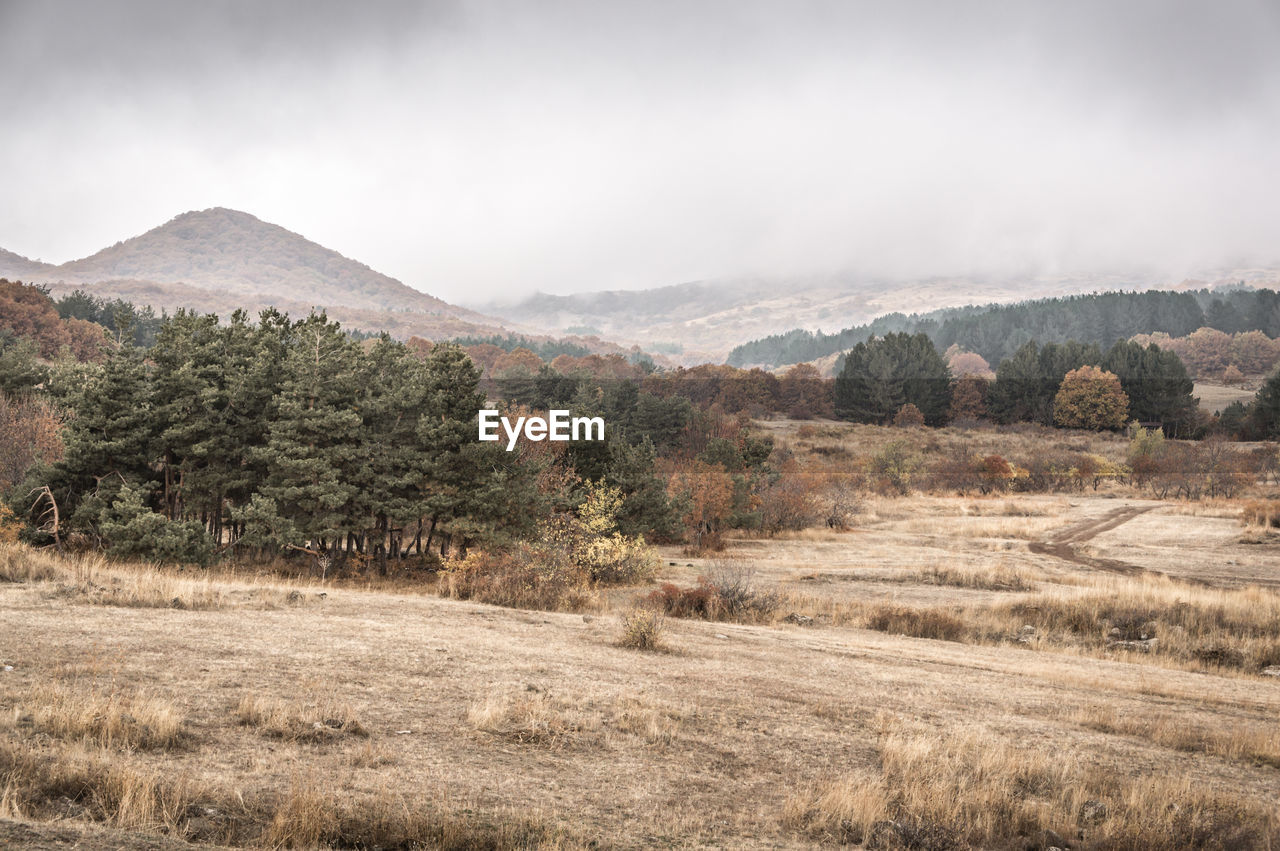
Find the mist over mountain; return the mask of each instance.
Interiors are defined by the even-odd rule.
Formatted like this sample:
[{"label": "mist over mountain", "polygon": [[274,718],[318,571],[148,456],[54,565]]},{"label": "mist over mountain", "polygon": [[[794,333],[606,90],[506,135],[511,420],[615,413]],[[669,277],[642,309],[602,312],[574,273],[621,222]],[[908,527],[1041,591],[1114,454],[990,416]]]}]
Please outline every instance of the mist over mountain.
[{"label": "mist over mountain", "polygon": [[488,304],[480,308],[486,313],[558,333],[588,333],[665,354],[687,364],[723,361],[732,349],[748,341],[794,330],[829,331],[861,324],[888,313],[926,313],[937,309],[1098,292],[1141,289],[1184,289],[1245,281],[1258,286],[1275,286],[1280,280],[1280,272],[1273,268],[1225,268],[1198,271],[1192,278],[1175,278],[1151,272],[1101,274],[994,276],[952,276],[902,280],[853,275],[757,278],[694,282],[642,290],[588,292],[570,295],[538,294],[512,304]]},{"label": "mist over mountain", "polygon": [[51,264],[29,259],[13,252],[0,248],[0,277],[9,277],[30,278],[43,275],[55,267]]}]

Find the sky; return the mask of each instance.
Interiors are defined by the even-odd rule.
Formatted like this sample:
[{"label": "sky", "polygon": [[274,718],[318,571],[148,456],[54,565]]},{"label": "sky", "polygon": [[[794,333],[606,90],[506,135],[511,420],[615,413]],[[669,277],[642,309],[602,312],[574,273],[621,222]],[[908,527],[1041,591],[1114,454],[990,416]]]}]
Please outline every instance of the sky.
[{"label": "sky", "polygon": [[660,286],[692,280],[823,275],[900,280],[942,275],[1007,277],[1140,271],[1180,276],[1199,268],[1280,263],[1280,4],[1154,0],[1043,2],[665,2],[239,2],[0,2],[0,248],[54,263],[82,257],[195,208],[232,207],[288,228],[436,296],[470,305],[532,293]]}]

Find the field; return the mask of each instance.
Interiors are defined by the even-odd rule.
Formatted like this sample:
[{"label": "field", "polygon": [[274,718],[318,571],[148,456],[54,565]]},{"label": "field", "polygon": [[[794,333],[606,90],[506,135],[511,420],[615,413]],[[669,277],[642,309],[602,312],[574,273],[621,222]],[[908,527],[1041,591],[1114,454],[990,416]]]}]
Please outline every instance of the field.
[{"label": "field", "polygon": [[1280,660],[1280,538],[1246,536],[1232,504],[1188,505],[1093,496],[868,498],[850,531],[809,531],[771,539],[732,540],[725,552],[704,560],[664,548],[661,580],[685,587],[706,571],[734,572],[774,599],[766,615],[727,622],[666,617],[658,653],[619,647],[620,617],[646,588],[615,589],[596,614],[520,611],[439,598],[423,585],[329,588],[241,574],[198,578],[93,560],[68,562],[14,547],[0,553],[0,747],[0,838],[53,847],[177,846],[186,840],[229,845],[384,847],[799,847],[838,843],[886,848],[1034,847],[1271,847],[1280,829],[1280,678],[1262,673]]}]

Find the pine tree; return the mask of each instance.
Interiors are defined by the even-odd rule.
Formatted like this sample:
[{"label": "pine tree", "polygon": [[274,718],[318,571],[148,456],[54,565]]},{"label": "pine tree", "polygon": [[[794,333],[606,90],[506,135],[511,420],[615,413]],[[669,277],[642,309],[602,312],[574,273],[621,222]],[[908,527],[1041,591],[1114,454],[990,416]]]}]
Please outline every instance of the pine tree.
[{"label": "pine tree", "polygon": [[356,500],[361,416],[356,407],[357,389],[357,346],[322,314],[313,314],[297,326],[280,368],[284,376],[265,448],[260,453],[267,465],[267,476],[259,491],[262,496],[274,501],[281,518],[292,523],[300,540],[285,542],[299,546],[308,541],[312,549],[327,553],[340,548],[343,538],[358,526]]},{"label": "pine tree", "polygon": [[51,469],[48,483],[69,525],[84,530],[95,531],[101,511],[109,505],[124,484],[140,485],[148,493],[155,477],[152,452],[154,436],[148,375],[139,350],[126,341],[75,395],[75,415],[67,426],[64,457]]},{"label": "pine tree", "polygon": [[1250,421],[1253,429],[1261,439],[1274,440],[1280,437],[1280,368],[1277,368],[1267,379],[1257,393],[1250,407]]},{"label": "pine tree", "polygon": [[936,426],[944,423],[950,402],[950,371],[927,334],[892,333],[855,345],[849,352],[835,384],[835,412],[838,417],[869,423],[887,423],[905,403],[914,404],[921,412],[927,425]]},{"label": "pine tree", "polygon": [[1134,342],[1122,341],[1115,344],[1103,360],[1102,367],[1117,376],[1129,400],[1129,418],[1144,422],[1161,422],[1172,436],[1180,436],[1190,431],[1194,424],[1198,401],[1191,395],[1194,387],[1181,360],[1174,352],[1163,350],[1153,343],[1145,348]]}]

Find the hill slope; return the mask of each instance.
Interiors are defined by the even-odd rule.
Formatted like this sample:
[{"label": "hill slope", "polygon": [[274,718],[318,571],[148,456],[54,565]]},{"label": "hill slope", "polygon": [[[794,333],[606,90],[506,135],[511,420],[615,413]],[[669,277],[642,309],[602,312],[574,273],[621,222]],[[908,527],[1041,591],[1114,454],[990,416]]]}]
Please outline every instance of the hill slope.
[{"label": "hill slope", "polygon": [[461,334],[494,333],[503,330],[502,322],[428,295],[286,229],[243,212],[222,208],[184,213],[158,227],[86,257],[58,265],[37,262],[0,249],[0,276],[48,285],[55,294],[82,288],[102,298],[122,298],[158,309],[188,308],[225,315],[238,308],[254,310],[271,305],[296,315],[320,306],[345,324],[369,330],[386,330],[398,335],[416,334],[437,339]]},{"label": "hill slope", "polygon": [[46,274],[55,267],[51,264],[31,260],[13,252],[0,248],[0,277],[11,279],[28,279]]},{"label": "hill slope", "polygon": [[[721,362],[743,343],[798,330],[805,332],[856,326],[895,312],[910,314],[988,304],[1007,304],[1031,299],[1123,290],[1182,289],[1242,282],[1274,288],[1280,281],[1280,269],[1208,269],[1193,280],[1180,281],[1151,274],[1032,275],[1005,277],[942,277],[907,281],[839,276],[703,281],[645,290],[592,292],[565,296],[539,294],[514,304],[483,305],[483,312],[563,333],[570,328],[676,356],[682,363]],[[746,363],[770,363],[767,358],[747,358]]]}]

